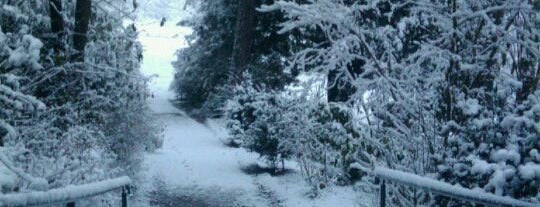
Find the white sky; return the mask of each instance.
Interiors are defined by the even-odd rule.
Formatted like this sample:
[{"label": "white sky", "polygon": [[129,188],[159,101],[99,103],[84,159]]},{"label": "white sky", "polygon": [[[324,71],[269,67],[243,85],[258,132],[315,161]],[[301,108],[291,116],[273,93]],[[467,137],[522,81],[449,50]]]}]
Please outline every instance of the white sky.
[{"label": "white sky", "polygon": [[[174,72],[171,62],[176,59],[175,52],[179,49],[186,47],[185,36],[191,34],[191,28],[176,26],[176,23],[189,14],[189,11],[183,10],[184,0],[150,0],[148,1],[143,1],[139,7],[138,19],[136,25],[140,33],[139,37],[144,49],[144,56],[142,70],[143,74],[150,76],[155,74],[159,76],[151,84],[151,89],[159,89],[167,88],[172,80]],[[165,17],[168,19],[163,27],[160,26],[161,18]]]}]

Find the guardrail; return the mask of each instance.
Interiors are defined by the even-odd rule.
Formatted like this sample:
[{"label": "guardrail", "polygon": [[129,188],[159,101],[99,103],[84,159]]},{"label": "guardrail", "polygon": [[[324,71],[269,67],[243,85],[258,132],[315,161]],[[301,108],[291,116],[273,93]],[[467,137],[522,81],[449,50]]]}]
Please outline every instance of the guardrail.
[{"label": "guardrail", "polygon": [[127,207],[127,196],[129,192],[129,186],[131,183],[131,179],[126,176],[117,178],[93,183],[92,183],[75,186],[68,186],[63,188],[40,192],[33,192],[14,194],[10,194],[0,195],[0,206],[4,207],[33,206],[42,206],[66,204],[66,207],[75,207],[76,201],[92,197],[116,190],[122,188],[122,207]]},{"label": "guardrail", "polygon": [[410,173],[390,169],[382,167],[375,167],[371,172],[376,178],[380,179],[380,207],[386,207],[386,187],[385,180],[419,189],[439,195],[473,203],[489,206],[495,206],[499,207],[503,206],[508,207],[538,207],[538,204],[534,204],[507,197],[498,196],[490,193],[481,192],[453,185],[440,181]]}]

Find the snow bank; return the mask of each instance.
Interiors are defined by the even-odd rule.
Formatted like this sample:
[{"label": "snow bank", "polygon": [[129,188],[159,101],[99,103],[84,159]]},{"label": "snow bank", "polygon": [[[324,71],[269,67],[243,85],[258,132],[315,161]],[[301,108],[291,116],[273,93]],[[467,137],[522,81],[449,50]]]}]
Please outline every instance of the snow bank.
[{"label": "snow bank", "polygon": [[[262,174],[255,177],[255,181],[260,185],[259,190],[262,186],[267,189],[262,192],[270,192],[274,194],[273,197],[280,199],[280,205],[269,205],[272,206],[288,206],[292,207],[299,206],[322,207],[332,206],[347,207],[351,207],[355,206],[362,207],[367,207],[376,206],[376,197],[371,194],[355,190],[350,186],[339,186],[331,185],[319,192],[321,194],[317,197],[313,198],[308,197],[311,188],[297,171],[281,176],[273,177],[267,174]],[[296,167],[292,162],[287,165],[290,167]],[[268,197],[268,195],[261,195],[264,197]]]},{"label": "snow bank", "polygon": [[62,203],[67,203],[75,200],[87,198],[108,192],[130,184],[132,180],[128,177],[122,177],[93,183],[74,186],[68,186],[64,188],[51,190],[44,192],[33,192],[17,194],[12,194],[0,195],[0,206],[23,206],[44,205],[48,205]]},{"label": "snow bank", "polygon": [[488,193],[476,191],[453,185],[417,175],[380,167],[376,167],[374,170],[374,174],[379,177],[384,179],[406,185],[412,186],[431,192],[442,195],[459,199],[487,205],[522,207],[532,207],[537,205],[521,201],[507,197],[503,197]]}]

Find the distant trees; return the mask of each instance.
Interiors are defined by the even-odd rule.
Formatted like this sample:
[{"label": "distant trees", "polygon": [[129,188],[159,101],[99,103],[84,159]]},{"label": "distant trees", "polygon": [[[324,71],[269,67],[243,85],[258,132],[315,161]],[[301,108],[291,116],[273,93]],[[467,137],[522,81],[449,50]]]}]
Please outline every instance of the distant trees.
[{"label": "distant trees", "polygon": [[285,71],[285,59],[291,51],[291,42],[286,35],[279,35],[274,31],[278,29],[277,25],[283,17],[278,13],[261,13],[254,10],[266,1],[259,0],[251,1],[239,1],[219,0],[215,1],[202,2],[196,8],[202,13],[202,17],[182,22],[194,28],[194,33],[190,40],[190,46],[180,51],[178,59],[174,64],[176,69],[175,81],[173,86],[177,93],[177,100],[179,105],[190,113],[201,117],[218,116],[222,114],[221,109],[230,92],[228,88],[242,82],[243,73],[249,73],[253,78],[254,83],[258,85],[266,85],[271,88],[281,88],[292,80],[291,71]]}]

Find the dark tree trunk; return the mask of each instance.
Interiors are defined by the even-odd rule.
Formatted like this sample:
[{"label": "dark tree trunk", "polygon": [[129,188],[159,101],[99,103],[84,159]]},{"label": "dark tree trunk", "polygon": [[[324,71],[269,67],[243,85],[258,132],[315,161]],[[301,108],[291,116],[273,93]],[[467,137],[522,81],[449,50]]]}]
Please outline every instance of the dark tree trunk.
[{"label": "dark tree trunk", "polygon": [[84,49],[86,45],[87,41],[87,34],[91,17],[92,4],[92,0],[77,0],[76,4],[75,17],[75,25],[73,37],[73,46],[75,50],[74,54],[72,56],[71,61],[84,61]]},{"label": "dark tree trunk", "polygon": [[233,60],[233,73],[230,75],[233,75],[233,83],[235,78],[241,77],[242,73],[251,60],[253,39],[255,27],[256,4],[256,0],[239,0],[236,24],[234,41]]},{"label": "dark tree trunk", "polygon": [[52,33],[56,36],[55,38],[53,48],[54,46],[55,53],[60,53],[63,49],[63,40],[62,42],[64,31],[64,20],[61,13],[62,11],[62,0],[50,0],[49,2],[49,6],[51,22],[51,29]]}]

